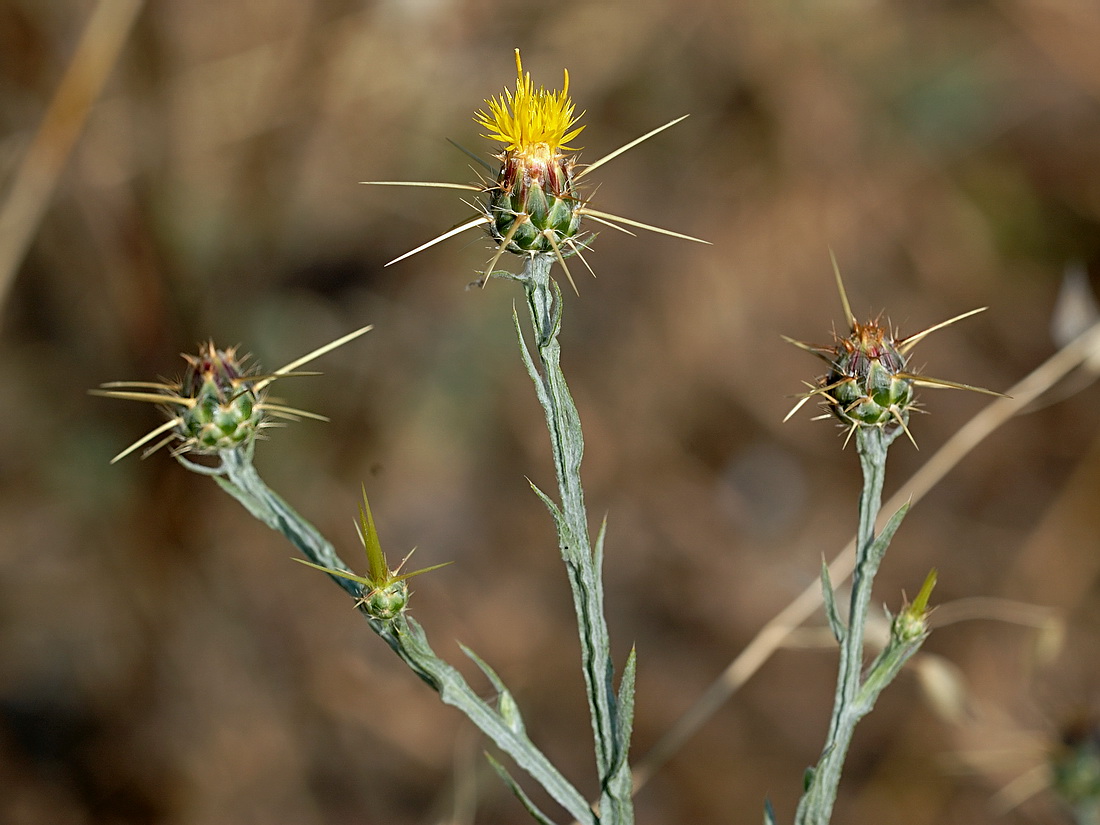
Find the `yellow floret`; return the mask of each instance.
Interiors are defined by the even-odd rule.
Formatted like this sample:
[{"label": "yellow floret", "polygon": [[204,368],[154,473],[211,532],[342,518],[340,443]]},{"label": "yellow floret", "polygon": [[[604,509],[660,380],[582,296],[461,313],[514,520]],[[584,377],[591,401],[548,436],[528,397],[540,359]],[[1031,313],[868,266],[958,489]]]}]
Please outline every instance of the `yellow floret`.
[{"label": "yellow floret", "polygon": [[529,73],[523,73],[519,50],[516,48],[517,81],[515,93],[507,89],[499,98],[485,100],[489,111],[479,110],[474,117],[475,121],[489,132],[485,137],[504,143],[507,151],[523,153],[539,148],[552,154],[562,150],[573,150],[567,144],[583,130],[584,126],[572,129],[582,115],[574,116],[575,108],[568,95],[568,70],[564,74],[564,86],[560,92],[548,92],[543,88],[535,89]]}]

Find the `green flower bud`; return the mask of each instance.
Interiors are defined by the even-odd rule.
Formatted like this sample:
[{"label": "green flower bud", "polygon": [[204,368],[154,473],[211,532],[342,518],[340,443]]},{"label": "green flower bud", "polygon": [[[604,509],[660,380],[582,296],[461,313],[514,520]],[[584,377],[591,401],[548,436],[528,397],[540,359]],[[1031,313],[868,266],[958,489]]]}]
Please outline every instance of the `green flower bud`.
[{"label": "green flower bud", "polygon": [[490,219],[488,230],[493,239],[512,254],[553,253],[579,234],[582,204],[573,187],[573,161],[541,144],[524,152],[507,152],[502,158],[502,166],[495,186],[486,190],[486,213]]},{"label": "green flower bud", "polygon": [[359,534],[367,556],[368,570],[366,575],[358,575],[345,570],[325,567],[302,559],[295,559],[297,562],[337,577],[357,582],[363,586],[362,595],[356,600],[356,606],[373,618],[388,622],[397,618],[406,609],[410,596],[407,580],[418,575],[446,566],[449,562],[407,573],[400,572],[412,551],[405,558],[395,569],[391,569],[382,548],[364,489],[362,504],[359,509]]},{"label": "green flower bud", "polygon": [[268,417],[280,417],[293,421],[303,417],[326,421],[323,416],[268,401],[267,388],[281,376],[309,374],[292,372],[298,367],[362,335],[372,327],[366,326],[318,348],[268,375],[261,375],[256,368],[245,369],[243,365],[249,356],[238,358],[234,347],[219,351],[211,341],[200,346],[198,355],[182,355],[188,364],[183,377],[173,382],[123,381],[109,382],[90,392],[95,395],[157,404],[167,413],[169,420],[140,438],[112,459],[113,463],[159,437],[142,455],[148,456],[167,444],[174,444],[173,454],[182,461],[185,453],[208,455],[251,446],[261,429],[269,426]]},{"label": "green flower bud", "polygon": [[914,386],[919,385],[962,389],[993,395],[1001,394],[982,388],[915,373],[908,370],[908,357],[912,348],[931,333],[984,310],[980,308],[967,312],[903,338],[897,338],[893,331],[883,327],[875,320],[860,325],[853,316],[835,258],[833,264],[843,309],[851,331],[847,337],[837,339],[832,346],[812,345],[783,336],[790,343],[815,355],[828,363],[830,371],[815,384],[806,384],[812,389],[800,399],[786,416],[787,420],[810,399],[817,398],[847,429],[849,438],[860,427],[900,427],[912,441],[908,427],[909,413],[914,405]]},{"label": "green flower bud", "polygon": [[[182,411],[179,416],[178,435],[196,454],[210,454],[244,445],[254,439],[264,419],[261,403],[262,399],[244,375],[233,348],[218,351],[210,341],[197,356],[184,355],[189,364],[180,385]],[[191,399],[189,406],[183,399]]]},{"label": "green flower bud", "polygon": [[409,600],[409,592],[406,580],[401,579],[366,592],[360,599],[359,604],[370,616],[385,621],[394,619],[404,610]]},{"label": "green flower bud", "polygon": [[863,426],[905,425],[913,398],[913,378],[905,371],[906,360],[887,331],[873,321],[865,325],[854,323],[852,334],[838,342],[829,374],[823,380],[823,394],[828,401],[830,410],[845,424]]},{"label": "green flower bud", "polygon": [[891,635],[893,639],[902,644],[908,644],[921,641],[928,633],[927,617],[930,611],[928,607],[928,601],[937,579],[937,571],[933,568],[929,573],[917,596],[912,603],[907,603],[893,620],[891,626]]}]

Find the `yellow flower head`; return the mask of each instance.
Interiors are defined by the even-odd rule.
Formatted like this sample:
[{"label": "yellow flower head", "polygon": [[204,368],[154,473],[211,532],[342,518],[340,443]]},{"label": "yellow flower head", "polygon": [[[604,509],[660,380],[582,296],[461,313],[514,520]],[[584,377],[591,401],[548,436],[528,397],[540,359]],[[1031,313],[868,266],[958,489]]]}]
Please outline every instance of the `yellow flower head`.
[{"label": "yellow flower head", "polygon": [[573,117],[575,108],[568,94],[569,71],[564,72],[564,86],[560,92],[549,92],[541,87],[536,90],[529,74],[523,73],[519,49],[515,50],[517,70],[517,81],[515,93],[506,88],[499,98],[485,100],[489,111],[479,110],[474,117],[475,121],[490,132],[484,137],[504,143],[507,151],[523,153],[537,149],[552,155],[563,149],[572,150],[568,145],[585,127],[572,128],[583,114]]}]

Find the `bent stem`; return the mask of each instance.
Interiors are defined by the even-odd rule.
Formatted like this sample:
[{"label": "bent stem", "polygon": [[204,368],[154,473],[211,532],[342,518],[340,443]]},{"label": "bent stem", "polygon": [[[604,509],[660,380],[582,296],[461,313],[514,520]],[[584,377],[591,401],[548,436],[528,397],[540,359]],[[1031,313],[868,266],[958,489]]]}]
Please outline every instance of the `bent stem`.
[{"label": "bent stem", "polygon": [[827,617],[840,645],[840,659],[833,712],[824,749],[817,765],[808,772],[805,792],[799,803],[795,818],[796,825],[826,825],[830,820],[844,763],[857,723],[870,711],[881,692],[918,648],[923,639],[895,640],[892,633],[891,642],[863,677],[863,650],[865,630],[874,578],[890,540],[908,509],[908,504],[899,509],[876,538],[874,528],[880,510],[887,452],[890,445],[904,430],[897,426],[889,432],[880,427],[863,427],[856,432],[856,440],[864,481],[859,507],[856,566],[853,573],[848,626],[844,626],[839,618],[827,569],[823,565],[822,582]]},{"label": "bent stem", "polygon": [[523,358],[546,416],[559,491],[561,507],[532,485],[556,521],[562,558],[566,565],[578,621],[584,675],[591,714],[601,792],[599,807],[600,822],[612,825],[628,825],[633,822],[630,769],[627,758],[632,724],[635,653],[631,652],[616,696],[608,630],[604,614],[602,568],[604,530],[600,531],[594,549],[590,542],[588,520],[580,478],[583,438],[579,416],[560,367],[560,345],[558,339],[562,313],[561,291],[549,274],[555,257],[545,254],[528,256],[522,274],[512,277],[524,284],[538,358],[537,366],[519,325],[518,315],[513,314]]},{"label": "bent stem", "polygon": [[[403,613],[391,620],[381,620],[368,615],[360,605],[360,610],[372,628],[421,679],[438,692],[443,702],[460,710],[488,737],[530,775],[576,820],[587,825],[598,825],[599,820],[592,811],[587,800],[527,737],[519,712],[511,695],[494,672],[471,652],[466,651],[494,685],[498,695],[497,706],[492,706],[477,694],[458,671],[434,654],[420,625]],[[263,482],[252,463],[252,451],[250,447],[219,452],[222,464],[217,468],[207,468],[185,460],[181,461],[187,468],[214,476],[219,486],[235,498],[256,518],[282,534],[310,561],[318,566],[351,573],[350,569],[337,554],[333,545]],[[330,578],[359,603],[365,594],[363,584],[330,573]],[[539,811],[513,781],[505,779],[538,821],[547,823],[552,821]]]}]

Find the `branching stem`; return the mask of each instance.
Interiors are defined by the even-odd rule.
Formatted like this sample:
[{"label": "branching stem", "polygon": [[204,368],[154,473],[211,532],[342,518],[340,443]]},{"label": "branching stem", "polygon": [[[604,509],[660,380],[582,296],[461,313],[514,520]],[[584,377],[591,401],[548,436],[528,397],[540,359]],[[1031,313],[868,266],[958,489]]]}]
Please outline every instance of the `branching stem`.
[{"label": "branching stem", "polygon": [[[360,609],[370,626],[421,679],[438,692],[443,701],[461,711],[492,741],[526,771],[577,821],[586,825],[598,825],[599,821],[585,798],[528,738],[509,697],[507,706],[493,707],[474,691],[459,672],[434,654],[420,625],[404,614],[386,622],[370,616]],[[263,482],[252,463],[251,448],[220,452],[222,466],[215,480],[256,518],[284,535],[310,561],[319,566],[351,572],[349,567],[338,556],[333,545]],[[333,581],[358,601],[364,595],[362,584],[337,576],[329,575]],[[475,659],[484,670],[488,667]]]}]

